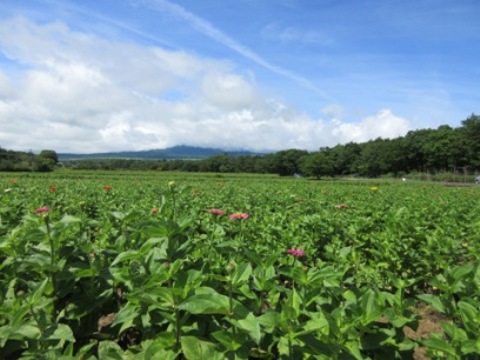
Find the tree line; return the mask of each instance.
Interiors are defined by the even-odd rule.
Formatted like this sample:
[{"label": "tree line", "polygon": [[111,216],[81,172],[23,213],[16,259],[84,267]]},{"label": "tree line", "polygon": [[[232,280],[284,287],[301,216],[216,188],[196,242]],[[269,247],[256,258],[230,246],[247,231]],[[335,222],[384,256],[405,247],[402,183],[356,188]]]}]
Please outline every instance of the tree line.
[{"label": "tree line", "polygon": [[[151,160],[129,159],[89,159],[62,161],[62,166],[69,168],[82,169],[115,170],[114,169],[229,173],[253,173],[276,174],[283,176],[291,176],[295,174],[311,177],[354,175],[364,177],[397,176],[414,173],[429,173],[465,171],[472,173],[480,169],[480,116],[473,114],[462,122],[460,127],[454,128],[444,124],[436,129],[423,129],[411,131],[404,136],[391,139],[378,138],[364,143],[356,143],[352,142],[331,147],[323,147],[316,151],[310,152],[299,149],[288,149],[265,155],[253,155],[233,156],[225,154],[213,156],[202,160]],[[38,155],[43,162],[47,158],[53,159],[54,155],[46,156]],[[33,165],[32,161],[23,160],[23,163]],[[3,160],[0,151],[0,166]]]},{"label": "tree line", "polygon": [[53,171],[58,162],[58,156],[54,150],[42,150],[38,155],[31,152],[24,152],[9,150],[0,147],[0,171],[35,171],[40,172]]}]

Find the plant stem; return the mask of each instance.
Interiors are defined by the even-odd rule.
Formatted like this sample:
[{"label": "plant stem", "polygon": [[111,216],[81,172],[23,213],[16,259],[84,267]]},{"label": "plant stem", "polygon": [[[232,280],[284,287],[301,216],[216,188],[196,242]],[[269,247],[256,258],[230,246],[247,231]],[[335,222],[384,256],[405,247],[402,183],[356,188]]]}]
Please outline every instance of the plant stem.
[{"label": "plant stem", "polygon": [[175,308],[175,348],[179,348],[180,344],[180,333],[181,333],[179,309]]}]

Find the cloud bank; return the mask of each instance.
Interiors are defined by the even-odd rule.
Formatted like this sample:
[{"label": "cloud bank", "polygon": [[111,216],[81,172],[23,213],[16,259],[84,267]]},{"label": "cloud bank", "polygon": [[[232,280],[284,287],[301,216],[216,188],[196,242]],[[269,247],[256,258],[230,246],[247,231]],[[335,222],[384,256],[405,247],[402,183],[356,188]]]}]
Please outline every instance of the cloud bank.
[{"label": "cloud bank", "polygon": [[354,123],[342,121],[342,105],[329,104],[323,114],[324,118],[314,118],[263,92],[255,80],[254,74],[238,69],[230,62],[201,57],[192,53],[105,39],[93,34],[74,31],[62,22],[38,24],[23,17],[0,20],[0,82],[0,146],[8,149],[27,150],[54,149],[59,152],[89,153],[93,152],[163,148],[180,144],[221,147],[226,149],[273,150],[296,148],[312,150],[350,141],[361,142],[377,137],[390,138],[403,135],[412,127],[408,121],[395,115],[388,109],[383,109]]}]

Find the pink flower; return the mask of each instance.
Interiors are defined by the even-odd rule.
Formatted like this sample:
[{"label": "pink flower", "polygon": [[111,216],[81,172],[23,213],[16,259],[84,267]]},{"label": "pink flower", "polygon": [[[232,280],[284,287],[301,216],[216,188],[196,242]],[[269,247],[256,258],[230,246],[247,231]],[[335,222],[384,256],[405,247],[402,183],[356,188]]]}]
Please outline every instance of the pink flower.
[{"label": "pink flower", "polygon": [[40,208],[35,209],[35,213],[37,214],[41,214],[48,213],[50,211],[49,207],[45,206]]},{"label": "pink flower", "polygon": [[206,210],[211,214],[216,216],[223,215],[226,213],[226,212],[220,209],[208,209],[210,210]]},{"label": "pink flower", "polygon": [[249,214],[247,213],[238,212],[231,214],[230,217],[231,220],[244,220],[249,218]]},{"label": "pink flower", "polygon": [[287,250],[287,253],[290,254],[295,257],[303,257],[305,255],[305,251],[302,249],[298,249],[292,248]]}]

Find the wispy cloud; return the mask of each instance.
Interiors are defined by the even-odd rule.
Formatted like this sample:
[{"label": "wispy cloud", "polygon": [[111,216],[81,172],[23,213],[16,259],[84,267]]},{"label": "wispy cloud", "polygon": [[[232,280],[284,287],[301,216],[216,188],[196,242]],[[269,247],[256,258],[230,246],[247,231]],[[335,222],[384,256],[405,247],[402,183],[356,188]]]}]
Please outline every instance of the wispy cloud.
[{"label": "wispy cloud", "polygon": [[166,11],[185,21],[196,30],[236,52],[242,56],[271,71],[295,82],[307,89],[314,91],[316,94],[329,101],[335,101],[331,96],[311,82],[310,80],[284,68],[274,64],[268,61],[258,54],[226,34],[209,22],[179,5],[165,0],[141,0],[142,4],[158,11]]},{"label": "wispy cloud", "polygon": [[333,43],[333,39],[330,37],[320,32],[311,30],[305,30],[297,28],[291,27],[282,27],[275,23],[271,23],[263,28],[261,34],[265,39],[289,43],[314,44],[325,46],[329,45]]}]

